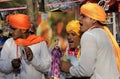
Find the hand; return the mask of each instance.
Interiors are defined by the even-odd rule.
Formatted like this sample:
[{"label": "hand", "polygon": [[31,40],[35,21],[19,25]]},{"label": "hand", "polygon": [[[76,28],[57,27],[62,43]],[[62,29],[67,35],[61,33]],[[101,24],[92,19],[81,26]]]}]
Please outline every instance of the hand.
[{"label": "hand", "polygon": [[33,58],[33,55],[32,50],[28,47],[24,47],[26,54],[28,62],[29,60],[30,62]]},{"label": "hand", "polygon": [[21,62],[20,58],[16,58],[18,59],[13,59],[11,63],[12,63],[12,67],[15,69],[19,68],[21,64]]},{"label": "hand", "polygon": [[3,46],[0,46],[1,49]]},{"label": "hand", "polygon": [[60,65],[60,69],[64,72],[69,73],[69,70],[72,65],[71,64],[69,60],[67,61],[61,61]]}]

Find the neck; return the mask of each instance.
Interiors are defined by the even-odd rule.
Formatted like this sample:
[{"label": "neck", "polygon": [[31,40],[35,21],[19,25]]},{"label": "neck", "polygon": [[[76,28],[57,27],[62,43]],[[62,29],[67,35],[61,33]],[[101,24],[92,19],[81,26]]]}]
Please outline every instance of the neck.
[{"label": "neck", "polygon": [[29,36],[29,33],[24,33],[26,34],[23,34],[22,38],[25,39]]},{"label": "neck", "polygon": [[74,50],[80,47],[79,44],[77,47],[71,48],[70,47],[70,51],[76,51]]},{"label": "neck", "polygon": [[71,48],[70,51],[75,51],[75,48]]},{"label": "neck", "polygon": [[96,23],[91,27],[90,28],[90,29],[99,28],[103,28],[103,26],[97,23]]}]

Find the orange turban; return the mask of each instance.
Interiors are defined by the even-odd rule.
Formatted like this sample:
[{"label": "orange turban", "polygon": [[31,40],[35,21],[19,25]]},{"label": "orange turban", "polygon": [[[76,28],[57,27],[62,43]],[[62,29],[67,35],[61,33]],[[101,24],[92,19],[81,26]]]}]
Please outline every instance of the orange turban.
[{"label": "orange turban", "polygon": [[106,15],[105,11],[101,6],[96,3],[87,3],[83,5],[82,5],[80,9],[80,12],[85,15],[100,22],[103,23],[106,21]]},{"label": "orange turban", "polygon": [[78,35],[80,35],[79,31],[80,33],[80,25],[78,20],[73,20],[71,21],[67,24],[66,29],[67,32],[72,31],[73,31]]},{"label": "orange turban", "polygon": [[12,27],[20,29],[25,29],[25,30],[30,28],[31,25],[30,20],[28,16],[24,14],[11,14],[7,16],[6,20]]}]

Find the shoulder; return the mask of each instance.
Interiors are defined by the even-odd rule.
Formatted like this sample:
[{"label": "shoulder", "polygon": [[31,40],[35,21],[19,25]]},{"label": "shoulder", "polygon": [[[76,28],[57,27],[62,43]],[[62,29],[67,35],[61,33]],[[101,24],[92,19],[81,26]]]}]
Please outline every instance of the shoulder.
[{"label": "shoulder", "polygon": [[85,32],[84,32],[82,36],[85,37],[90,37],[88,36],[96,37],[102,35],[100,34],[105,34],[104,30],[100,28],[94,28],[96,29],[89,30]]},{"label": "shoulder", "polygon": [[48,44],[44,41],[42,41],[36,44],[42,45],[46,45]]},{"label": "shoulder", "polygon": [[85,31],[87,32],[84,32],[81,38],[81,39],[83,38],[87,38],[93,36],[94,36],[94,32],[90,31]]},{"label": "shoulder", "polygon": [[[81,38],[81,43],[87,43],[93,41],[95,42],[97,37],[96,37],[97,35],[95,34],[96,33],[90,30],[90,31],[88,30],[88,31],[84,32]],[[99,36],[99,35],[98,36]]]},{"label": "shoulder", "polygon": [[47,47],[47,43],[45,41],[41,41],[41,42],[34,44],[33,44],[28,47],[37,47],[35,46],[40,47],[41,47],[46,45]]},{"label": "shoulder", "polygon": [[8,41],[14,41],[13,38],[8,38],[6,41],[10,42]]},{"label": "shoulder", "polygon": [[14,43],[14,42],[13,38],[8,38],[5,43],[10,44]]}]

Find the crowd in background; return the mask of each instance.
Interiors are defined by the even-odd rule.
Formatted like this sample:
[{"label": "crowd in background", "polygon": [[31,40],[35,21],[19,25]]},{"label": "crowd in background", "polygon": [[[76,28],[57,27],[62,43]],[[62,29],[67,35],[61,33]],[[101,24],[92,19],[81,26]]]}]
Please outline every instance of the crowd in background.
[{"label": "crowd in background", "polygon": [[[37,32],[32,34],[30,28],[31,30],[32,25],[30,21],[30,19],[28,15],[19,13],[6,16],[6,21],[8,28],[9,32],[8,33],[8,37],[5,37],[1,44],[2,50],[0,54],[0,72],[4,73],[5,75],[0,78],[1,79],[34,79],[32,78],[39,79],[72,79],[119,79],[120,77],[120,59],[119,55],[120,51],[120,46],[119,48],[118,44],[107,27],[104,23],[106,20],[106,14],[103,8],[98,5],[99,4],[93,3],[85,3],[80,9],[80,18],[77,20],[73,19],[68,22],[65,26],[66,35],[60,35],[64,26],[63,22],[60,19],[56,25],[56,32],[52,31],[53,30],[48,20],[48,16],[45,14],[41,15],[42,20],[41,22],[37,28]],[[0,40],[1,40],[3,36],[2,31],[1,29],[0,31],[1,35]],[[94,10],[95,7],[98,10]]]}]

